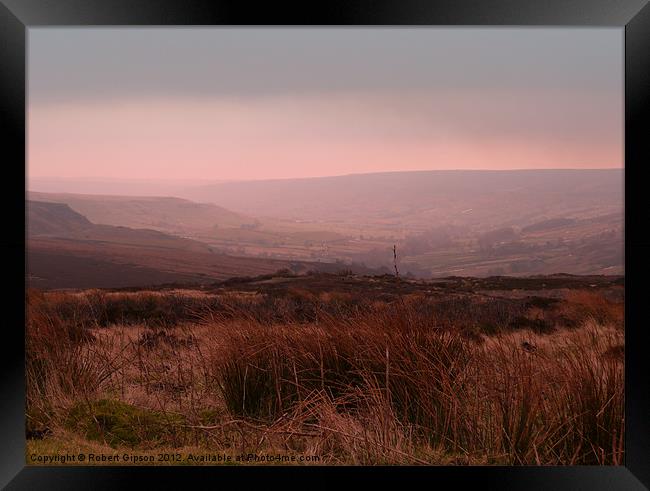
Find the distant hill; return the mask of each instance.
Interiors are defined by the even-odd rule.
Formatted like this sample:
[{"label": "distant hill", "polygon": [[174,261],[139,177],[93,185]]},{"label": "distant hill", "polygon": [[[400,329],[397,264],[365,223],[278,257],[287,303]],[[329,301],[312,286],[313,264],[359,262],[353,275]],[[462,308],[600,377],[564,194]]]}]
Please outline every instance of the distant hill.
[{"label": "distant hill", "polygon": [[187,283],[204,284],[233,277],[252,276],[274,273],[279,270],[289,270],[299,274],[312,270],[336,272],[341,269],[352,269],[356,272],[371,273],[372,269],[333,264],[324,264],[263,258],[233,256],[213,251],[210,246],[202,242],[180,237],[154,230],[95,224],[65,204],[34,201],[26,201],[27,245],[27,276],[29,285],[42,288],[86,288],[140,286],[148,286],[166,283]]},{"label": "distant hill", "polygon": [[80,288],[149,285],[174,282],[194,283],[208,280],[225,278],[247,272],[258,274],[268,273],[284,267],[284,263],[274,264],[244,260],[240,261],[221,255],[214,254],[209,246],[203,243],[154,230],[95,224],[65,204],[34,201],[26,201],[28,284],[43,288]]},{"label": "distant hill", "polygon": [[300,220],[329,220],[362,223],[391,220],[400,226],[440,225],[445,223],[492,228],[499,226],[526,226],[549,217],[571,215],[578,218],[615,212],[623,209],[623,169],[587,170],[545,170],[474,171],[456,170],[377,173],[302,179],[286,179],[220,183],[186,188],[182,196],[191,199],[214,203],[235,211],[260,216],[275,216]]},{"label": "distant hill", "polygon": [[153,230],[145,229],[137,229],[126,227],[94,224],[84,216],[71,209],[67,204],[29,201],[26,204],[26,219],[28,235],[28,240],[43,237],[79,240],[86,242],[95,242],[176,249],[189,250],[197,252],[211,252],[210,247],[203,243]]},{"label": "distant hill", "polygon": [[[54,248],[54,237],[67,238],[66,244],[59,241],[57,247],[85,255],[90,240],[95,250],[105,246],[105,253],[140,266],[212,276],[265,273],[270,269],[302,264],[312,269],[351,267],[394,271],[395,249],[400,273],[420,277],[555,274],[624,274],[624,173],[622,169],[588,170],[544,170],[502,171],[428,171],[363,174],[317,178],[227,182],[187,186],[179,198],[30,193],[32,199],[70,205],[68,209],[40,210],[31,227],[48,238],[47,247]],[[181,259],[180,250],[194,251]],[[237,265],[227,258],[239,257]]]},{"label": "distant hill", "polygon": [[254,224],[255,220],[213,204],[197,203],[184,199],[169,197],[144,197],[50,193],[28,192],[29,199],[45,202],[65,203],[73,210],[87,217],[92,223],[99,224],[143,228],[178,234],[182,234],[219,227],[237,227]]},{"label": "distant hill", "polygon": [[35,201],[26,202],[26,221],[28,228],[28,236],[35,236],[45,235],[52,236],[67,236],[78,233],[93,227],[93,224],[85,217],[71,209],[68,205],[60,203],[51,203]]}]

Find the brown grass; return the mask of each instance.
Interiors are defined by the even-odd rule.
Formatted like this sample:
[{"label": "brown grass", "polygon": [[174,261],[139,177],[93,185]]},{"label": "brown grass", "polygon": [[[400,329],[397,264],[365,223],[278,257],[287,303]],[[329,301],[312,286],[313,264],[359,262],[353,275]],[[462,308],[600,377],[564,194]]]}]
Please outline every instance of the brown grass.
[{"label": "brown grass", "polygon": [[[600,298],[593,292],[576,292],[557,304],[451,295],[439,299],[415,294],[391,302],[365,301],[350,294],[295,292],[277,297],[231,293],[215,295],[89,292],[80,294],[29,292],[27,299],[28,436],[34,438],[71,432],[107,445],[140,449],[196,447],[225,452],[272,451],[319,454],[325,464],[512,464],[517,465],[622,464],[624,426],[622,305]],[[557,320],[571,315],[577,325],[563,326]],[[553,327],[539,330],[536,318]]]}]

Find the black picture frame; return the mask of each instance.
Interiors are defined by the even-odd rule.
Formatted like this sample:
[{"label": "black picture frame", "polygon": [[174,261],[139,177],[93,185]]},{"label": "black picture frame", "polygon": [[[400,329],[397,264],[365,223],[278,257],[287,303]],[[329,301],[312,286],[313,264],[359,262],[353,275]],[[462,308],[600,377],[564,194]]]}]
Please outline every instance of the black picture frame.
[{"label": "black picture frame", "polygon": [[[645,213],[643,167],[650,162],[649,141],[646,129],[650,107],[650,7],[647,0],[435,0],[307,2],[290,6],[269,2],[252,7],[244,2],[195,0],[0,0],[0,119],[4,142],[3,175],[11,175],[1,194],[6,228],[1,240],[4,261],[3,328],[0,410],[0,435],[4,443],[0,459],[0,484],[8,489],[107,489],[119,486],[174,488],[190,485],[187,480],[199,479],[212,486],[243,485],[246,481],[280,479],[280,485],[300,484],[314,488],[339,484],[368,485],[379,483],[421,486],[475,486],[481,489],[588,489],[592,490],[639,489],[650,487],[650,381],[643,307],[650,260],[650,240]],[[24,396],[24,292],[18,287],[25,282],[25,229],[22,211],[25,202],[26,112],[26,29],[38,26],[98,26],[103,25],[374,25],[615,26],[625,30],[625,167],[626,413],[625,466],[613,467],[379,467],[375,468],[281,467],[202,467],[198,468],[136,467],[34,467],[25,465]]]}]

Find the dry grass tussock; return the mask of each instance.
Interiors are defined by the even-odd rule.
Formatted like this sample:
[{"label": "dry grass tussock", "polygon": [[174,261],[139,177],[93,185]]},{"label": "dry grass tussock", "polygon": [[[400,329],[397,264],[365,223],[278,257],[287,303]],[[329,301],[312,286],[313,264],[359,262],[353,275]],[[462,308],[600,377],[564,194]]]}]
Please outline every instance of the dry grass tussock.
[{"label": "dry grass tussock", "polygon": [[[228,453],[271,451],[320,455],[324,464],[512,464],[517,465],[622,464],[624,434],[622,305],[598,298],[598,293],[575,293],[550,314],[548,306],[476,300],[482,319],[466,311],[468,299],[454,298],[432,301],[414,295],[395,302],[364,302],[349,295],[299,293],[281,298],[236,295],[194,296],[177,292],[166,295],[86,293],[81,295],[29,292],[27,299],[28,438],[70,433],[110,446],[143,449],[193,447]],[[557,326],[557,319],[572,317],[571,326]],[[550,329],[537,329],[534,319],[544,319]]]}]

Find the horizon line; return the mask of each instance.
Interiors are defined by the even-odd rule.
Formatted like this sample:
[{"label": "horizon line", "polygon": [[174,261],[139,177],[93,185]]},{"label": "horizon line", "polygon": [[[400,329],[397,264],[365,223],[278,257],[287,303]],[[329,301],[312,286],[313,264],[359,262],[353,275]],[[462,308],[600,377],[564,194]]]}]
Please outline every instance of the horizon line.
[{"label": "horizon line", "polygon": [[100,177],[84,176],[76,177],[42,176],[30,177],[26,174],[26,183],[30,180],[77,181],[145,182],[160,183],[187,182],[191,181],[196,182],[228,183],[279,180],[301,180],[369,175],[386,174],[415,173],[446,172],[527,172],[552,171],[599,171],[624,170],[625,166],[615,167],[577,168],[524,168],[502,169],[483,169],[479,168],[465,169],[419,169],[364,172],[357,172],[345,174],[336,174],[312,176],[280,177],[267,177],[243,179],[225,179],[211,178],[207,179],[197,178],[184,178],[178,179],[152,178]]}]

